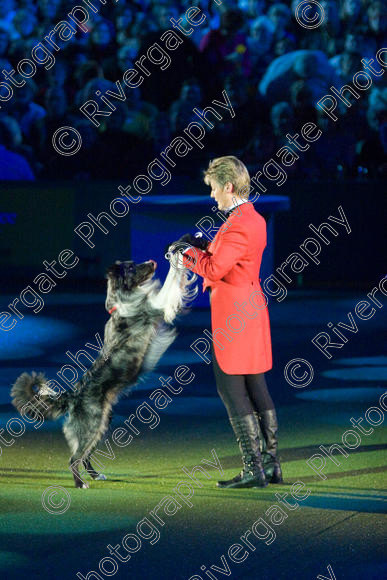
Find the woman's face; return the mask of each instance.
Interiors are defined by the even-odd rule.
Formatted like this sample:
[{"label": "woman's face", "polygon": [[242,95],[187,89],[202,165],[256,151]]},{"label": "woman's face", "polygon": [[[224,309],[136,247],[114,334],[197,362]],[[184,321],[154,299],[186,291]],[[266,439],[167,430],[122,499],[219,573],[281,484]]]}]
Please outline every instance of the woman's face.
[{"label": "woman's face", "polygon": [[228,189],[227,184],[223,187],[214,179],[209,179],[209,184],[211,188],[211,192],[210,194],[211,198],[215,199],[219,210],[225,210],[229,208],[232,203],[232,195],[226,190]]}]

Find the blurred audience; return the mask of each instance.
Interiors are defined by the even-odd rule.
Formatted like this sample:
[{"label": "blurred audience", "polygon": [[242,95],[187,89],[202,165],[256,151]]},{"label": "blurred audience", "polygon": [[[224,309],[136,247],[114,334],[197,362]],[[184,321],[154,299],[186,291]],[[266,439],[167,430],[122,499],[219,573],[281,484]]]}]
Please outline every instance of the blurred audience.
[{"label": "blurred audience", "polygon": [[4,180],[8,181],[15,180],[26,180],[30,181],[35,179],[32,169],[27,160],[24,156],[17,152],[18,147],[20,147],[22,142],[21,132],[16,120],[7,116],[2,116],[0,119],[0,180]]},{"label": "blurred audience", "polygon": [[[8,103],[1,99],[0,134],[0,179],[69,178],[126,178],[129,166],[145,166],[194,120],[199,120],[193,109],[201,110],[226,90],[235,112],[235,119],[224,116],[222,122],[216,121],[206,137],[209,155],[224,154],[224,143],[232,144],[233,153],[243,157],[254,172],[287,143],[285,134],[297,132],[305,122],[315,122],[325,135],[311,146],[302,163],[295,164],[288,170],[295,178],[320,179],[325,176],[378,177],[387,173],[387,74],[373,80],[372,88],[362,91],[360,99],[349,97],[351,107],[338,103],[338,122],[333,122],[315,104],[326,94],[352,82],[354,74],[362,69],[361,59],[371,59],[387,40],[387,11],[385,0],[320,0],[326,17],[319,27],[309,30],[300,26],[294,15],[300,0],[231,0],[219,3],[207,0],[121,0],[98,5],[98,13],[91,12],[87,33],[78,32],[68,43],[55,38],[61,52],[52,50],[56,63],[48,70],[38,65],[36,75],[20,88],[14,87],[14,95]],[[60,22],[66,19],[69,9],[67,0],[0,0],[0,70],[9,71],[30,55],[32,48]],[[163,70],[147,61],[151,71],[139,88],[127,88],[122,80],[125,70],[138,68],[136,62],[155,43],[166,46],[160,37],[167,29],[176,31],[184,41],[174,50],[170,49],[171,64]],[[66,124],[76,127],[82,133],[83,147],[75,157],[59,157],[51,145],[52,132]],[[184,14],[190,6],[199,6],[207,18],[187,36],[172,27],[171,17],[187,30],[190,26]],[[94,100],[111,115],[97,118],[101,123],[96,128],[78,109],[88,100]],[[114,112],[101,99],[107,90],[119,95],[118,80],[126,96],[125,100],[111,99],[115,107]]]}]

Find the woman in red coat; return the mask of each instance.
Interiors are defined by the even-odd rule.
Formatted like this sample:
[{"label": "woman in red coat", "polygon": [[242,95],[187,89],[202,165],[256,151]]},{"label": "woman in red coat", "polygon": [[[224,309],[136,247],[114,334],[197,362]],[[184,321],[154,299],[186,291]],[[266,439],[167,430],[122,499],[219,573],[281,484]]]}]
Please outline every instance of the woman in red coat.
[{"label": "woman in red coat", "polygon": [[204,173],[205,183],[211,186],[211,196],[218,203],[218,208],[226,213],[227,219],[209,244],[186,233],[178,242],[189,242],[193,247],[183,252],[183,262],[186,267],[204,278],[203,288],[210,287],[213,355],[213,366],[218,392],[225,406],[242,455],[243,469],[241,473],[229,481],[217,482],[221,488],[265,487],[268,481],[282,483],[282,474],[277,456],[277,420],[274,405],[267,388],[264,373],[272,368],[270,326],[266,298],[262,292],[259,282],[259,271],[263,252],[266,245],[266,222],[248,199],[250,188],[250,178],[246,166],[234,156],[215,158]]}]

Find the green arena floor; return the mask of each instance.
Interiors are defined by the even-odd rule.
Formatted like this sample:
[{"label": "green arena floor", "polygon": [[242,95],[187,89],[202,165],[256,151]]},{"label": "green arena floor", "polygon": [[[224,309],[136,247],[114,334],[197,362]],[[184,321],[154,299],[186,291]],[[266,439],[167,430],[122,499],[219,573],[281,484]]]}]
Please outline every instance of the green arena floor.
[{"label": "green arena floor", "polygon": [[[379,398],[387,389],[378,374],[386,367],[383,352],[374,350],[376,337],[383,346],[381,322],[364,328],[361,342],[341,354],[347,358],[317,367],[313,385],[304,389],[292,389],[281,377],[284,365],[279,363],[277,371],[268,376],[280,421],[280,453],[285,479],[285,484],[250,490],[220,490],[215,487],[216,480],[233,476],[240,470],[240,458],[225,412],[216,395],[210,368],[199,362],[191,364],[197,379],[160,412],[160,423],[153,430],[144,424],[139,435],[125,449],[102,443],[99,448],[112,458],[99,456],[107,481],[91,481],[89,489],[75,489],[67,466],[69,453],[58,422],[45,424],[36,431],[31,427],[9,447],[3,445],[0,466],[0,560],[1,578],[12,580],[23,578],[62,580],[81,578],[164,579],[191,580],[231,578],[272,580],[285,578],[301,580],[323,578],[380,580],[386,577],[385,543],[387,494],[386,465],[386,427],[381,423],[369,435],[361,434],[360,447],[348,451],[348,458],[336,453],[339,467],[327,458],[324,481],[305,462],[323,446],[341,443],[342,433],[351,428],[350,417],[361,418],[371,406],[379,407]],[[196,312],[186,318],[180,334],[181,340],[172,346],[157,372],[166,376],[182,361],[190,359],[186,349],[198,316],[207,316]],[[281,348],[280,361],[291,358],[305,339],[286,334],[272,310],[273,343],[288,345],[286,353]],[[117,406],[113,428],[120,426],[133,410],[153,390],[145,384]],[[2,381],[1,397],[2,425],[11,417],[18,416],[7,401],[6,386]],[[50,357],[65,350],[51,342],[36,369],[52,364],[56,368]],[[82,329],[93,314],[83,305],[76,324]],[[194,482],[182,468],[190,470],[199,465],[206,468],[209,479],[198,472]],[[351,370],[358,368],[358,378],[368,369],[369,382],[351,377]],[[298,507],[291,495],[294,483],[300,481],[299,494]],[[223,473],[202,460],[213,461],[218,457]],[[90,330],[77,338],[80,348],[91,334]],[[149,514],[158,506],[159,522]],[[57,494],[48,499],[51,486],[57,486]],[[361,355],[371,358],[360,367]],[[349,380],[339,373],[348,368]],[[14,368],[8,363],[8,375],[14,373]],[[61,315],[65,320],[68,314],[64,307]],[[142,538],[136,528],[141,521]],[[296,306],[289,300],[289,311]],[[257,535],[251,532],[254,522]],[[123,539],[129,552],[122,548]],[[33,368],[28,360],[25,368]],[[310,351],[304,355],[311,360]]]},{"label": "green arena floor", "polygon": [[[231,432],[226,421],[191,417],[189,421],[164,416],[156,429],[147,430],[126,448],[120,449],[111,445],[115,459],[101,458],[108,480],[92,482],[89,490],[74,490],[70,474],[66,467],[69,453],[59,432],[29,433],[5,451],[12,451],[12,461],[3,463],[1,470],[1,541],[0,562],[6,578],[20,578],[25,574],[33,578],[76,578],[76,572],[98,571],[99,560],[109,555],[107,545],[119,545],[126,534],[136,533],[136,525],[167,496],[177,499],[179,504],[169,503],[169,516],[161,509],[157,513],[165,525],[155,525],[160,534],[148,525],[144,527],[142,545],[129,561],[120,563],[116,578],[187,578],[200,573],[200,566],[221,565],[221,557],[261,517],[275,532],[276,538],[267,546],[273,535],[261,526],[260,532],[267,539],[249,538],[254,548],[242,563],[228,562],[232,575],[239,578],[315,578],[320,573],[328,575],[327,567],[330,563],[337,578],[381,578],[385,534],[386,486],[385,474],[386,454],[383,450],[383,426],[377,428],[357,450],[351,451],[338,468],[332,464],[325,471],[327,479],[322,481],[305,462],[321,443],[339,441],[340,429],[318,420],[319,413],[340,414],[338,406],[305,403],[302,414],[299,407],[288,407],[279,413],[282,424],[281,451],[286,483],[259,490],[217,490],[214,482],[222,477],[217,469],[200,462],[204,459],[214,462],[212,448],[216,452],[226,477],[235,475],[239,467],[239,460]],[[298,503],[300,507],[292,510],[277,501],[275,493],[290,492],[292,483],[302,481],[311,495]],[[72,501],[65,513],[51,514],[41,507],[44,489],[56,485],[67,491],[69,498],[62,492],[51,499],[60,511]],[[287,516],[282,523],[274,525],[264,512],[274,504],[281,505]],[[201,489],[181,468],[191,469],[202,464],[212,479],[197,474]],[[182,481],[189,482],[194,494],[184,502],[174,489]],[[314,418],[313,423],[303,424],[303,415]],[[193,493],[182,486],[179,491],[186,496]],[[297,504],[289,493],[287,499],[292,507]],[[107,562],[105,571],[112,571]],[[297,433],[291,427],[296,423]],[[363,410],[358,406],[358,416]]]}]

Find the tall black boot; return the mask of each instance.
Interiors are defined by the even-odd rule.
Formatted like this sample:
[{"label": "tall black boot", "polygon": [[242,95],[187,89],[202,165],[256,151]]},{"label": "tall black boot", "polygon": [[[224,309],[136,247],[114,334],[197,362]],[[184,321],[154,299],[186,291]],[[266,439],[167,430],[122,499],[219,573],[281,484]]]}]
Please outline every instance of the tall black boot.
[{"label": "tall black boot", "polygon": [[217,486],[223,488],[242,488],[263,487],[268,486],[263,469],[261,460],[259,436],[260,432],[259,425],[256,418],[253,414],[249,414],[242,417],[234,418],[230,418],[230,422],[235,434],[242,455],[243,469],[240,474],[230,480],[218,482]]},{"label": "tall black boot", "polygon": [[282,472],[279,460],[277,456],[278,438],[277,440],[278,423],[275,409],[270,409],[255,415],[259,417],[259,421],[263,436],[263,446],[261,447],[262,457],[262,463],[268,483],[282,483],[283,479]]}]

